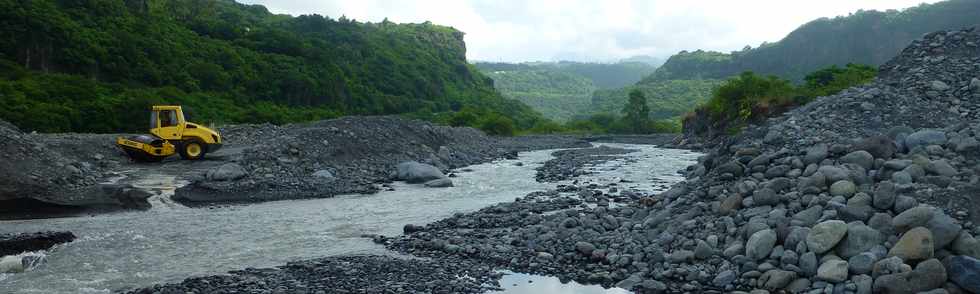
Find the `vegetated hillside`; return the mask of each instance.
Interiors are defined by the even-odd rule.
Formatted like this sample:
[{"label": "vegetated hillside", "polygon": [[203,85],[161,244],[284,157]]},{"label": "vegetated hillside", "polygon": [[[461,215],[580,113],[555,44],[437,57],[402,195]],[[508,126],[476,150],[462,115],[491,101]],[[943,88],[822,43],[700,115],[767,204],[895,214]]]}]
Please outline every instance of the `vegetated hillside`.
[{"label": "vegetated hillside", "polygon": [[536,69],[528,69],[524,70],[502,71],[489,71],[485,74],[493,79],[496,88],[507,97],[518,100],[534,108],[548,118],[560,121],[566,121],[574,115],[584,110],[591,104],[590,97],[596,88],[592,81],[587,78],[571,73],[560,71]]},{"label": "vegetated hillside", "polygon": [[561,121],[567,121],[573,116],[587,111],[593,92],[598,89],[614,89],[633,84],[654,71],[655,67],[648,63],[642,62],[596,63],[585,63],[562,61],[554,62],[502,63],[482,62],[476,63],[477,68],[492,79],[496,88],[506,97],[516,99],[529,105],[549,118]]},{"label": "vegetated hillside", "polygon": [[192,0],[142,0],[32,1],[0,0],[0,118],[12,122],[24,130],[104,132],[138,131],[144,127],[147,105],[162,103],[183,104],[192,118],[202,122],[291,122],[355,114],[382,114],[413,113],[416,117],[435,118],[433,114],[454,111],[467,106],[506,115],[525,129],[541,119],[539,114],[517,101],[503,98],[493,89],[492,81],[466,62],[463,33],[452,28],[430,24],[360,23],[343,17],[336,19],[318,15],[291,16],[270,14],[264,6],[239,4],[229,0],[204,1]]},{"label": "vegetated hillside", "polygon": [[[980,0],[950,0],[933,4],[925,4],[904,10],[874,11],[859,11],[845,17],[823,18],[812,21],[796,29],[779,42],[762,45],[758,48],[747,47],[741,51],[726,53],[699,50],[693,51],[684,51],[672,56],[652,74],[632,87],[645,89],[652,114],[674,113],[679,114],[694,110],[694,106],[706,102],[712,95],[712,88],[719,86],[719,82],[749,70],[763,76],[774,75],[800,84],[807,74],[834,65],[842,67],[849,63],[879,65],[891,58],[913,40],[928,32],[944,29],[953,29],[970,26],[980,23]],[[624,103],[629,88],[612,91],[597,91],[590,110],[607,112]],[[664,89],[675,89],[668,93],[656,93]]]},{"label": "vegetated hillside", "polygon": [[765,75],[775,75],[795,81],[801,80],[807,73],[826,66],[853,63],[880,65],[894,56],[912,41],[926,33],[943,29],[956,29],[980,24],[980,0],[949,0],[933,4],[925,4],[902,10],[874,11],[859,11],[847,16],[817,19],[801,26],[776,43],[763,44],[758,48],[747,47],[740,51],[728,53],[697,51],[680,53],[672,57],[652,75],[640,83],[657,80],[705,78],[710,79],[726,78],[746,71],[751,71]]},{"label": "vegetated hillside", "polygon": [[614,63],[588,63],[568,61],[550,62],[501,63],[493,62],[477,62],[476,66],[483,72],[529,70],[545,70],[556,71],[578,75],[590,79],[596,87],[604,89],[617,88],[634,84],[655,71],[656,66],[644,61],[624,61]]},{"label": "vegetated hillside", "polygon": [[646,97],[651,110],[650,114],[652,119],[666,119],[677,118],[693,109],[698,105],[707,101],[711,96],[711,90],[721,84],[721,80],[705,79],[707,80],[671,80],[640,84],[623,88],[595,91],[591,99],[591,105],[587,109],[589,113],[607,113],[618,114],[627,102],[627,94],[634,89],[642,91]]},{"label": "vegetated hillside", "polygon": [[620,60],[620,62],[636,62],[645,63],[650,65],[654,67],[658,67],[662,65],[666,62],[666,59],[660,57],[656,57],[647,55],[638,55],[634,56]]}]

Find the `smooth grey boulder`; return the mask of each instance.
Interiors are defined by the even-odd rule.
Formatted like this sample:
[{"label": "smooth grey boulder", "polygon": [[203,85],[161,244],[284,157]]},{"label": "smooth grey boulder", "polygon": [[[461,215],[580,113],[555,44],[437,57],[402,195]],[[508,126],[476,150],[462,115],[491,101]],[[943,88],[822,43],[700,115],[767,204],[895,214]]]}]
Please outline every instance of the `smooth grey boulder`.
[{"label": "smooth grey boulder", "polygon": [[877,188],[873,194],[873,206],[878,209],[887,210],[891,209],[894,205],[895,200],[896,196],[896,189],[895,185],[891,182],[886,182],[879,183]]},{"label": "smooth grey boulder", "polygon": [[847,259],[866,251],[870,250],[876,245],[881,243],[881,233],[859,222],[854,222],[847,224],[847,232],[845,237],[837,246],[837,252],[840,257]]},{"label": "smooth grey boulder", "polygon": [[912,287],[914,292],[922,292],[942,287],[942,286],[947,280],[947,274],[944,266],[938,259],[928,259],[916,265],[915,269],[907,276],[909,283]]},{"label": "smooth grey boulder", "polygon": [[817,278],[821,280],[834,283],[838,283],[847,280],[849,270],[847,261],[841,260],[829,260],[820,265],[817,271]]},{"label": "smooth grey boulder", "polygon": [[944,159],[932,161],[927,165],[926,164],[925,170],[929,173],[935,174],[948,177],[953,176],[957,174],[957,170],[950,164]]},{"label": "smooth grey boulder", "polygon": [[894,140],[886,136],[876,136],[867,138],[857,143],[853,149],[866,151],[871,154],[874,158],[885,159],[891,158],[897,150]]},{"label": "smooth grey boulder", "polygon": [[922,130],[909,134],[905,139],[905,145],[909,150],[913,150],[917,147],[924,147],[930,145],[943,145],[947,142],[947,138],[944,132],[936,130]]},{"label": "smooth grey boulder", "polygon": [[428,164],[421,163],[414,161],[409,161],[407,162],[402,162],[396,166],[396,177],[398,180],[402,180],[409,183],[422,183],[447,177],[436,167]]},{"label": "smooth grey boulder", "polygon": [[218,167],[210,169],[207,173],[206,176],[207,179],[213,181],[225,181],[236,180],[244,177],[248,174],[243,167],[235,163],[227,163]]},{"label": "smooth grey boulder", "polygon": [[862,150],[858,150],[845,155],[838,160],[842,163],[849,163],[858,165],[867,170],[872,168],[874,164],[874,156],[867,151]]},{"label": "smooth grey boulder", "polygon": [[806,243],[808,248],[817,254],[821,254],[828,251],[838,244],[845,236],[848,230],[847,224],[842,221],[836,220],[828,220],[820,223],[812,227],[806,239]]},{"label": "smooth grey boulder", "polygon": [[754,261],[768,257],[774,246],[777,240],[777,235],[775,231],[771,229],[767,229],[756,232],[750,236],[745,247],[747,257]]},{"label": "smooth grey boulder", "polygon": [[829,147],[825,144],[820,144],[813,146],[809,147],[806,151],[806,155],[804,156],[803,161],[805,164],[818,163],[827,157],[829,153]]},{"label": "smooth grey boulder", "polygon": [[954,256],[949,259],[948,271],[950,279],[958,286],[972,293],[980,293],[980,260],[966,256]]}]

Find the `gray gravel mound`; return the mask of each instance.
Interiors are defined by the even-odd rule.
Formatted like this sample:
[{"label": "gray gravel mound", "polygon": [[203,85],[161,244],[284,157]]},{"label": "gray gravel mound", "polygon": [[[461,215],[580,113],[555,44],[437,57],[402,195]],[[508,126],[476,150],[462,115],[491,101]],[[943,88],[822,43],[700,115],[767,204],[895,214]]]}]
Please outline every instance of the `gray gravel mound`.
[{"label": "gray gravel mound", "polygon": [[686,171],[687,180],[661,194],[625,207],[586,207],[562,205],[562,197],[531,197],[443,220],[414,230],[404,236],[386,241],[392,249],[427,256],[468,257],[520,271],[535,272],[650,293],[719,293],[761,291],[797,293],[966,293],[977,286],[974,277],[980,275],[978,215],[980,183],[980,121],[980,32],[972,29],[927,34],[882,68],[882,76],[872,83],[819,99],[710,147],[710,153]]},{"label": "gray gravel mound", "polygon": [[500,275],[487,266],[464,260],[428,260],[410,259],[382,256],[341,256],[291,263],[278,268],[252,269],[231,272],[227,275],[220,275],[187,279],[180,283],[161,285],[133,291],[128,293],[158,293],[162,294],[177,293],[181,294],[188,293],[482,293],[499,288],[497,281]]},{"label": "gray gravel mound", "polygon": [[[401,162],[414,161],[434,166],[443,171],[483,162],[498,158],[516,156],[516,152],[536,149],[584,146],[589,144],[570,137],[535,137],[501,138],[490,137],[475,129],[438,126],[426,122],[391,116],[350,117],[279,127],[265,125],[224,128],[229,140],[235,139],[255,143],[243,151],[239,164],[245,169],[247,176],[234,181],[211,181],[205,178],[198,178],[192,184],[178,190],[174,199],[188,205],[202,205],[224,202],[247,202],[290,199],[330,197],[341,194],[378,192],[380,183],[390,182],[396,179],[395,166]],[[332,176],[327,178],[315,176],[318,172]]]}]

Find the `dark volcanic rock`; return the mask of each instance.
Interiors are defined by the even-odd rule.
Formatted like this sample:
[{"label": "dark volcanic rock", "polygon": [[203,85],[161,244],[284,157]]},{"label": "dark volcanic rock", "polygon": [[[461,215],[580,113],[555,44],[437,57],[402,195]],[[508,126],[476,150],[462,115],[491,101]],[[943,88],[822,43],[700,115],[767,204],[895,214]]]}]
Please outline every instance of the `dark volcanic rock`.
[{"label": "dark volcanic rock", "polygon": [[[399,163],[417,162],[415,170],[426,166],[425,174],[408,180],[419,183],[442,177],[432,176],[436,171],[462,167],[501,158],[514,158],[519,151],[590,146],[587,142],[570,137],[554,136],[533,136],[506,138],[490,137],[475,129],[439,126],[426,122],[391,116],[344,117],[344,118],[284,126],[252,125],[236,126],[221,130],[228,140],[260,137],[275,138],[261,142],[250,142],[239,163],[244,169],[247,175],[232,181],[213,181],[206,178],[192,179],[192,183],[177,190],[173,199],[188,206],[198,206],[224,202],[254,202],[275,200],[330,197],[341,194],[372,193],[379,191],[377,185],[408,176],[408,169],[398,168]],[[332,177],[328,186],[315,174],[321,171],[328,171]]]},{"label": "dark volcanic rock", "polygon": [[179,283],[160,285],[132,291],[128,293],[159,293],[163,294],[176,293],[182,294],[187,293],[481,293],[499,288],[497,281],[500,276],[493,268],[464,260],[432,260],[408,259],[383,256],[341,256],[291,263],[278,268],[256,269],[252,268],[231,272],[227,275],[220,275],[192,278]]},{"label": "dark volcanic rock", "polygon": [[39,232],[37,233],[28,233],[13,235],[0,235],[0,256],[20,254],[19,253],[31,251],[46,250],[58,244],[74,241],[76,237],[72,232]]},{"label": "dark volcanic rock", "polygon": [[588,165],[598,164],[603,162],[621,157],[620,155],[636,151],[633,150],[602,146],[594,148],[583,148],[557,151],[552,154],[556,157],[546,162],[545,164],[537,169],[536,180],[540,182],[554,182],[569,179],[574,177],[589,174],[583,169]]}]

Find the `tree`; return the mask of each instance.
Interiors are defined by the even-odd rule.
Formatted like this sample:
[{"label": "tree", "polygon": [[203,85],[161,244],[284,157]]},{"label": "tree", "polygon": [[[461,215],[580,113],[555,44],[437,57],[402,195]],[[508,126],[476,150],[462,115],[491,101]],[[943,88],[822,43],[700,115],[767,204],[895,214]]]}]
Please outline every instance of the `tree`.
[{"label": "tree", "polygon": [[636,88],[629,93],[629,101],[624,107],[622,111],[624,115],[624,120],[632,130],[633,133],[644,133],[650,124],[649,114],[650,110],[645,97],[643,93]]}]

